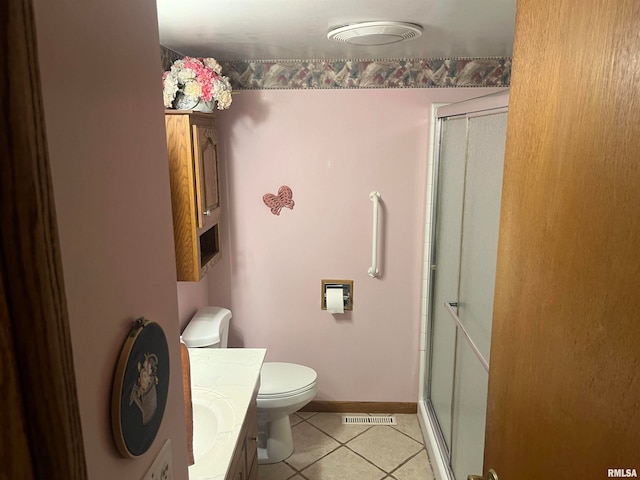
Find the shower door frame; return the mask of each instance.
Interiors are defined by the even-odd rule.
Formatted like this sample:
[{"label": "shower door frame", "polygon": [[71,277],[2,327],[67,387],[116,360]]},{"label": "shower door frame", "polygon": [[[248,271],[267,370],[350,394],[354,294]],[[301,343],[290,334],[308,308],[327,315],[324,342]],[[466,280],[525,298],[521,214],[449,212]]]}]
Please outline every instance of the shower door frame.
[{"label": "shower door frame", "polygon": [[429,269],[429,272],[423,272],[423,278],[427,279],[423,296],[427,296],[423,306],[421,331],[423,339],[420,355],[418,413],[418,418],[424,437],[436,480],[454,480],[454,475],[450,464],[451,456],[429,397],[431,386],[431,357],[433,337],[432,333],[433,323],[433,299],[435,284],[435,274],[436,244],[439,197],[440,190],[439,183],[442,127],[444,119],[461,118],[470,118],[508,112],[509,88],[496,93],[453,104],[433,104],[432,109],[430,136],[431,140],[430,159],[427,170],[429,207],[426,212],[425,231],[424,239],[429,239],[429,246],[425,245],[425,256],[424,269]]}]

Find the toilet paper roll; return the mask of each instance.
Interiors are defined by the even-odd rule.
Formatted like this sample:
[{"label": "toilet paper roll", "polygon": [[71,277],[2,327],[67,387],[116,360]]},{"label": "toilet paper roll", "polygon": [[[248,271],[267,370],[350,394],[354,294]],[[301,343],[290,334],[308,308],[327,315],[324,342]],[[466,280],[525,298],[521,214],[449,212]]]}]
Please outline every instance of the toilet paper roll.
[{"label": "toilet paper roll", "polygon": [[332,314],[340,314],[344,313],[343,288],[326,288],[326,302],[327,310]]}]

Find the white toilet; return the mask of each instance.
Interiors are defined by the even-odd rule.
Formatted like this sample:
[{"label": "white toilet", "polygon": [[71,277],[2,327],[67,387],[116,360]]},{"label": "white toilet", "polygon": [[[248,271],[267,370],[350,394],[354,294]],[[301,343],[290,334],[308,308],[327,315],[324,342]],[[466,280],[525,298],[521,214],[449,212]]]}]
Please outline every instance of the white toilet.
[{"label": "white toilet", "polygon": [[[258,459],[260,464],[281,462],[293,453],[293,444],[289,416],[307,404],[315,397],[317,389],[317,374],[313,369],[298,364],[275,362],[265,362],[262,367],[260,385],[257,398],[258,420]],[[188,348],[227,348],[229,322],[232,315],[228,309],[217,307],[202,307],[190,320],[181,337]]]}]

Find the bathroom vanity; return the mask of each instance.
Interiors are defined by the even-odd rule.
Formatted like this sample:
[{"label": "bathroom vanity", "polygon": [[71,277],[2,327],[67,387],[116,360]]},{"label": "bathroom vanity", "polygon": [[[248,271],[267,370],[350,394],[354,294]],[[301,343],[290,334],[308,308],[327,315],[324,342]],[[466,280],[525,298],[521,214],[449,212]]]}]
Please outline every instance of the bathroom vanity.
[{"label": "bathroom vanity", "polygon": [[194,448],[195,464],[189,467],[189,479],[194,480],[205,479],[212,480],[257,480],[257,421],[256,398],[260,385],[260,373],[267,349],[255,349],[231,348],[223,349],[189,348],[193,405],[194,427]]}]

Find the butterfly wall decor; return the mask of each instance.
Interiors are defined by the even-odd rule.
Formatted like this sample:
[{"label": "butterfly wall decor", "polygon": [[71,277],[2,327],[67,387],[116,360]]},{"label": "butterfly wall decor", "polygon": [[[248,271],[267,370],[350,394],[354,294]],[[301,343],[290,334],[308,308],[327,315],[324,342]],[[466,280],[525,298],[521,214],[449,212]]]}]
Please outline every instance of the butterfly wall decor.
[{"label": "butterfly wall decor", "polygon": [[293,209],[295,203],[292,198],[292,191],[290,187],[284,185],[279,188],[277,195],[266,193],[263,197],[263,201],[267,207],[269,207],[271,211],[274,215],[279,215],[283,207]]}]

